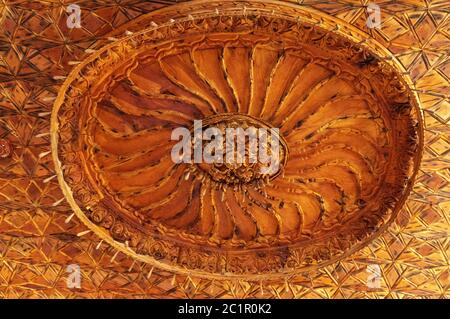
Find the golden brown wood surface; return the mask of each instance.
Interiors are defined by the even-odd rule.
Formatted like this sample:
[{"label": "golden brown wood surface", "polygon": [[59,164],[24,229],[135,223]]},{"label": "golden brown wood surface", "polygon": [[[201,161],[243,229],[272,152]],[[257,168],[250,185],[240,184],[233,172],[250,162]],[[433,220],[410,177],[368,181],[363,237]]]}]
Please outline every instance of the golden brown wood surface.
[{"label": "golden brown wood surface", "polygon": [[[49,71],[39,73],[43,82],[31,84],[33,76],[2,73],[3,96],[1,145],[2,185],[1,241],[0,295],[25,297],[124,296],[121,284],[131,285],[132,296],[189,297],[369,297],[444,296],[448,291],[448,158],[448,55],[447,13],[439,1],[434,4],[435,14],[411,11],[412,27],[399,12],[409,7],[407,1],[389,5],[380,30],[366,28],[360,6],[345,2],[333,5],[315,1],[300,6],[279,1],[195,1],[134,17],[116,13],[117,26],[97,30],[98,35],[70,52],[47,45],[45,32],[28,45],[43,45],[40,49],[50,61],[61,55],[60,62]],[[182,126],[190,129],[198,118],[222,128],[252,125],[279,128],[283,143],[283,165],[275,176],[257,176],[253,167],[228,168],[224,173],[207,164],[175,164],[170,157],[172,129]],[[64,285],[65,267],[70,263],[80,264],[84,275],[82,289],[71,290]],[[366,285],[368,264],[383,266],[382,288],[373,290]],[[431,47],[423,53],[423,63],[407,55],[418,42]],[[12,67],[18,64],[14,46],[2,59]],[[47,63],[30,56],[25,58],[43,68]],[[23,9],[7,7],[7,18]],[[406,274],[422,268],[421,278]],[[20,279],[14,274],[14,269],[24,269]],[[418,40],[407,38],[411,27]],[[24,115],[17,114],[19,104],[25,106]],[[23,19],[31,27],[37,18]],[[8,18],[5,23],[13,30],[13,22]],[[53,266],[40,266],[45,259]],[[84,38],[71,30],[70,36]],[[95,29],[92,20],[85,26]]]},{"label": "golden brown wood surface", "polygon": [[[99,229],[87,222],[88,227],[101,234],[106,228],[117,243],[128,243],[125,252],[131,251],[147,262],[179,272],[189,272],[208,277],[219,274],[223,277],[239,276],[243,278],[275,276],[321,265],[337,258],[381,229],[395,217],[409,191],[421,154],[421,119],[415,97],[392,69],[369,49],[309,23],[300,23],[298,19],[311,13],[261,2],[253,2],[244,16],[235,4],[200,3],[186,6],[191,15],[190,19],[141,32],[94,54],[71,74],[57,100],[53,114],[52,133],[54,156],[66,196],[78,215],[87,216]],[[252,126],[278,128],[283,139],[283,163],[278,176],[255,177],[245,181],[243,173],[230,166],[225,174],[205,164],[176,164],[171,157],[172,131],[179,127],[192,128],[195,120],[203,120],[225,132],[226,128]],[[257,169],[247,164],[239,168],[255,176]],[[163,13],[175,21],[175,10]],[[223,13],[219,16],[208,17],[217,9]]]}]

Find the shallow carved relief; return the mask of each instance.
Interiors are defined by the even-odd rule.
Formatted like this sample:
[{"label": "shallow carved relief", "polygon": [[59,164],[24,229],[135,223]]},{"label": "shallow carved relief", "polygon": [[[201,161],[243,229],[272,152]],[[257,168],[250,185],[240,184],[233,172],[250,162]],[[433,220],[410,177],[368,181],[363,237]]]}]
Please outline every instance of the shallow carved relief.
[{"label": "shallow carved relief", "polygon": [[[221,16],[203,14],[150,29],[118,41],[91,56],[72,72],[55,106],[52,125],[53,150],[60,180],[66,196],[79,217],[100,236],[126,253],[163,268],[181,272],[189,271],[202,275],[254,275],[296,271],[336,260],[381,231],[395,215],[408,192],[415,173],[420,151],[420,117],[414,97],[394,70],[372,51],[338,34],[301,20],[302,12],[277,6],[277,14],[267,14],[257,1],[245,15],[230,3],[223,5]],[[208,164],[175,164],[171,158],[171,132],[178,127],[192,129],[193,121],[200,119],[223,130],[234,126],[279,128],[282,145],[280,170],[268,175],[257,175],[258,167],[247,163],[234,167],[219,167]]]},{"label": "shallow carved relief", "polygon": [[0,139],[0,158],[6,158],[10,156],[11,156],[12,150],[12,148],[9,142],[5,139]]}]

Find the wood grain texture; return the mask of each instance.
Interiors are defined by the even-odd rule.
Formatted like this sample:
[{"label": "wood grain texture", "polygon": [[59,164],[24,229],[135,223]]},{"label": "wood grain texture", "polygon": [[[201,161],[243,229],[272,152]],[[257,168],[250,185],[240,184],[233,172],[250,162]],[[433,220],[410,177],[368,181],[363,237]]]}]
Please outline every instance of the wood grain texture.
[{"label": "wood grain texture", "polygon": [[[341,35],[298,21],[296,9],[260,2],[251,4],[252,14],[242,15],[232,3],[221,5],[222,15],[196,14],[194,9],[190,18],[147,30],[117,42],[89,57],[69,77],[55,105],[52,132],[54,158],[59,165],[58,176],[67,197],[78,216],[96,233],[119,248],[126,242],[125,252],[160,267],[180,272],[192,271],[202,276],[278,276],[279,271],[290,272],[317,266],[335,260],[381,231],[396,215],[409,190],[420,156],[420,116],[414,96],[393,68],[376,56],[377,52],[350,42]],[[278,128],[283,142],[282,167],[274,176],[257,176],[258,168],[247,164],[220,168],[204,164],[176,164],[171,158],[171,132],[178,127],[192,128],[195,120],[204,120],[206,124],[220,129],[257,127]],[[186,248],[190,251],[188,258],[202,260],[205,252],[215,261],[211,266],[202,262],[198,265],[178,258]],[[198,8],[215,12],[214,5],[199,2]],[[278,14],[268,15],[264,13],[267,8],[279,10]],[[85,81],[76,81],[81,71]]]},{"label": "wood grain texture", "polygon": [[[238,280],[202,278],[192,275],[173,274],[116,250],[92,232],[80,237],[76,235],[87,230],[86,226],[77,218],[63,197],[50,156],[49,117],[55,95],[61,87],[63,81],[52,79],[56,75],[66,76],[76,66],[68,62],[82,60],[90,54],[85,49],[99,49],[111,42],[106,36],[124,37],[126,30],[137,32],[151,25],[152,20],[161,25],[170,19],[154,9],[170,5],[172,1],[123,1],[119,4],[102,2],[79,1],[83,14],[82,28],[71,33],[65,26],[67,15],[62,5],[47,1],[17,2],[0,5],[2,27],[0,60],[0,135],[12,145],[11,156],[0,160],[0,298],[231,298],[449,298],[448,240],[449,220],[447,216],[450,208],[448,196],[450,177],[448,173],[449,117],[448,93],[449,87],[448,51],[450,40],[446,31],[450,19],[446,1],[400,1],[382,3],[382,29],[369,29],[366,25],[367,13],[363,2],[345,1],[302,1],[302,8],[314,9],[336,19],[341,27],[349,25],[364,33],[366,39],[379,41],[398,62],[403,72],[411,77],[422,104],[426,125],[424,155],[412,192],[393,222],[380,236],[361,249],[337,261],[324,266],[274,279],[266,277],[257,280],[247,277]],[[83,275],[80,289],[68,289],[66,266],[71,263],[79,264]],[[380,289],[371,289],[366,286],[369,265],[379,265],[381,272]],[[184,250],[179,257],[192,265],[206,263],[215,272],[215,259],[205,253],[201,259],[187,258],[191,252]],[[277,58],[274,54],[264,62],[265,76]],[[206,232],[212,224],[203,218]],[[279,5],[285,5],[289,1],[278,1]],[[240,202],[242,196],[235,194]]]}]

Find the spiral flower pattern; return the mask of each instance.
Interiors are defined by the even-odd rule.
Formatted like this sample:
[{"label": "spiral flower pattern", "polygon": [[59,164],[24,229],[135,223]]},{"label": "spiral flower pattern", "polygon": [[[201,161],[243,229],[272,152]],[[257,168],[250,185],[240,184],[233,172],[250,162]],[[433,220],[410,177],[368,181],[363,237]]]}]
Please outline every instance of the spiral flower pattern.
[{"label": "spiral flower pattern", "polygon": [[[52,119],[52,148],[62,189],[76,213],[95,233],[125,253],[169,269],[192,269],[210,273],[270,273],[300,268],[304,265],[332,258],[386,225],[398,210],[416,168],[417,132],[417,113],[408,91],[396,73],[369,50],[329,31],[286,17],[301,14],[291,8],[285,8],[283,17],[267,13],[267,3],[251,2],[256,14],[242,16],[230,1],[224,7],[230,6],[230,14],[207,16],[201,9],[197,16],[181,20],[122,39],[93,55],[74,70],[57,100]],[[202,128],[216,127],[221,133],[231,128],[261,128],[277,131],[269,143],[280,142],[278,170],[260,174],[261,161],[236,163],[181,162],[174,160],[172,151],[179,141],[172,138],[175,130],[182,128],[192,133],[198,120],[203,122]],[[204,152],[208,146],[200,144]]]},{"label": "spiral flower pattern", "polygon": [[[380,188],[389,163],[386,159],[389,152],[389,125],[380,114],[378,103],[355,86],[350,77],[331,67],[307,57],[297,50],[273,50],[260,46],[235,46],[226,44],[220,48],[189,49],[138,65],[113,87],[96,107],[95,120],[90,123],[94,161],[98,168],[102,182],[127,207],[136,212],[144,223],[158,223],[196,235],[217,240],[249,241],[264,237],[297,238],[328,228],[354,216],[362,209],[377,208]],[[264,185],[239,185],[216,182],[190,164],[175,164],[169,155],[176,141],[171,141],[171,132],[178,127],[192,128],[193,121],[221,114],[249,115],[279,130],[287,143],[289,156],[282,176]]]}]

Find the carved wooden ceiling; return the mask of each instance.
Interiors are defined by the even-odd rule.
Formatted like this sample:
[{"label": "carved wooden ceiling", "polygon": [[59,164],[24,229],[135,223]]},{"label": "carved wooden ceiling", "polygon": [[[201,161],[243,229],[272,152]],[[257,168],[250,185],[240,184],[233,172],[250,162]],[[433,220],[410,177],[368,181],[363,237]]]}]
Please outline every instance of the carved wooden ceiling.
[{"label": "carved wooden ceiling", "polygon": [[[66,3],[9,1],[0,5],[2,20],[0,78],[0,298],[150,297],[169,298],[412,298],[449,296],[449,120],[450,22],[448,1],[374,1],[381,9],[381,28],[367,28],[367,1],[196,1],[175,4],[169,1],[76,2],[82,10],[81,28],[68,29]],[[221,128],[254,126],[280,129],[282,167],[271,175],[258,175],[253,165],[219,167],[208,164],[175,164],[171,159],[171,130],[180,126],[192,129],[194,119]],[[67,287],[67,265],[78,264],[82,273],[81,288]],[[368,285],[369,269],[379,269],[379,287]]]}]

